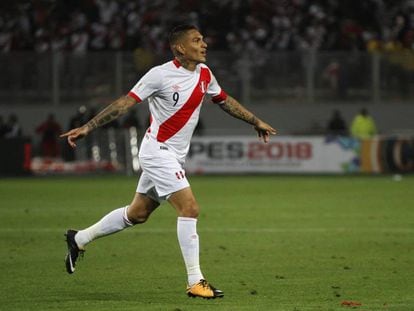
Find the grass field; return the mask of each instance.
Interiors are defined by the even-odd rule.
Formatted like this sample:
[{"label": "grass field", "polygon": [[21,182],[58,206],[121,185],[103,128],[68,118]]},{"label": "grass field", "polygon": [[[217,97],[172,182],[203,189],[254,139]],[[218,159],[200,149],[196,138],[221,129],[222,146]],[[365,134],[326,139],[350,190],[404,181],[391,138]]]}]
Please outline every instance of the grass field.
[{"label": "grass field", "polygon": [[[201,262],[205,277],[225,292],[225,298],[213,300],[191,299],[185,295],[185,271],[176,236],[176,219],[174,210],[167,204],[163,204],[153,215],[148,223],[96,241],[89,246],[74,275],[66,274],[63,261],[66,250],[63,234],[67,228],[82,228],[93,223],[112,209],[128,204],[135,189],[136,178],[114,177],[0,179],[0,257],[1,277],[0,310],[165,310],[169,311],[200,310],[269,310],[293,311],[316,310],[324,311],[352,309],[414,311],[414,176],[405,176],[401,182],[394,181],[391,176],[372,177],[294,176],[250,176],[222,177],[190,177],[192,185],[202,209],[198,226],[201,243]],[[360,302],[361,306],[353,307],[341,305],[345,301]]]}]

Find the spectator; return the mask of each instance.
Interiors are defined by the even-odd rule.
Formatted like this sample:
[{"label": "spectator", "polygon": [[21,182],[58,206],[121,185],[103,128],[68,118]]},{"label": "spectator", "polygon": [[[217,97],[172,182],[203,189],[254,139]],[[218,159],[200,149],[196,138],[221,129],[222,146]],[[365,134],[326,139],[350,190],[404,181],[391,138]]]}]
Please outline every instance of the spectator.
[{"label": "spectator", "polygon": [[109,24],[115,15],[116,16],[118,12],[119,14],[119,5],[117,1],[109,0],[97,0],[96,3],[98,7],[99,10],[99,14],[101,19],[104,24]]},{"label": "spectator", "polygon": [[23,134],[22,133],[21,125],[19,124],[17,116],[15,114],[11,114],[9,117],[9,118],[6,125],[6,132],[4,137],[7,138],[12,138],[19,137]]},{"label": "spectator", "polygon": [[352,136],[358,138],[363,139],[370,138],[377,134],[377,130],[376,125],[374,119],[369,115],[368,110],[364,108],[360,110],[360,111],[355,117],[352,122],[351,127],[351,132]]},{"label": "spectator", "polygon": [[125,34],[122,22],[120,19],[115,19],[113,22],[108,25],[107,41],[108,44],[107,48],[111,50],[121,50],[123,47],[125,43]]},{"label": "spectator", "polygon": [[[184,1],[186,9],[183,13],[183,1],[152,1],[79,0],[75,1],[57,1],[51,10],[46,1],[25,1],[28,5],[20,5],[21,1],[14,1],[5,12],[0,13],[0,51],[22,50],[33,48],[34,43],[39,45],[39,30],[43,30],[49,35],[68,24],[70,29],[62,34],[60,43],[71,42],[69,49],[75,50],[82,49],[90,40],[89,49],[136,49],[137,45],[155,49],[161,53],[169,48],[163,45],[161,52],[157,43],[163,41],[169,27],[186,19],[204,29],[210,49],[232,49],[231,41],[235,40],[244,48],[253,45],[265,50],[297,50],[306,49],[339,50],[368,49],[373,37],[387,44],[387,33],[398,44],[402,44],[413,50],[411,35],[414,29],[414,8],[411,0],[393,1],[376,0],[366,1],[312,1],[308,0],[228,1]],[[52,44],[41,40],[40,48]],[[104,43],[102,35],[110,41]],[[51,24],[56,30],[47,29]]]},{"label": "spectator", "polygon": [[99,22],[94,22],[90,27],[90,31],[91,37],[89,45],[90,50],[97,50],[95,51],[104,50],[107,46],[107,41],[106,43],[108,32],[108,31],[107,27],[103,24]]},{"label": "spectator", "polygon": [[87,76],[88,60],[86,55],[89,45],[90,36],[86,28],[79,25],[84,25],[84,15],[79,13],[76,20],[76,29],[71,33],[69,42],[72,53],[71,57],[69,59],[69,85],[71,86],[72,90],[81,89],[85,86],[85,77]]},{"label": "spectator", "polygon": [[328,134],[333,135],[343,136],[347,135],[347,128],[346,123],[341,114],[339,110],[334,110],[330,119],[328,122],[327,127],[327,132]]},{"label": "spectator", "polygon": [[84,106],[80,106],[82,107],[79,107],[75,115],[71,117],[68,128],[74,128],[79,127],[87,121],[85,118],[86,111],[86,107]]},{"label": "spectator", "polygon": [[55,119],[54,114],[49,114],[48,118],[37,127],[36,132],[42,136],[41,143],[42,157],[48,157],[55,158],[60,156],[60,150],[58,140],[58,138],[62,131],[59,123]]}]

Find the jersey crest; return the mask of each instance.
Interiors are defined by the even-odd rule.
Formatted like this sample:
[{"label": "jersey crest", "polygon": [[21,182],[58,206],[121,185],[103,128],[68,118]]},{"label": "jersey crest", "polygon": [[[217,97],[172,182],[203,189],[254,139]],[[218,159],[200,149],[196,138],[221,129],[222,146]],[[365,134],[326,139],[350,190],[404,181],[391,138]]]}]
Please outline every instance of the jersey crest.
[{"label": "jersey crest", "polygon": [[206,93],[207,85],[206,86],[206,81],[201,81],[200,84],[201,93],[204,94]]}]

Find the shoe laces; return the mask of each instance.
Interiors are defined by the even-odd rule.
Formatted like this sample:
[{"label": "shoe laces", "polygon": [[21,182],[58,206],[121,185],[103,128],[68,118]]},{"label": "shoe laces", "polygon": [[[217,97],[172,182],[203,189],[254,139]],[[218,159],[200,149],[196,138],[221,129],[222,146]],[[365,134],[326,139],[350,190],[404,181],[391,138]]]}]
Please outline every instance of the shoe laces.
[{"label": "shoe laces", "polygon": [[201,279],[199,284],[204,288],[211,288],[210,284],[205,280],[203,279],[202,281]]}]

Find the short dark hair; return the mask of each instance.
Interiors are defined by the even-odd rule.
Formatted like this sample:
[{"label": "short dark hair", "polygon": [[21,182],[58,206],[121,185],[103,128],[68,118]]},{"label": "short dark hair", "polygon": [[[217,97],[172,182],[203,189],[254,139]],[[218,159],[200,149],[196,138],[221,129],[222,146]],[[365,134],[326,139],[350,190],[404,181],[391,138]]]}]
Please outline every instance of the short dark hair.
[{"label": "short dark hair", "polygon": [[171,45],[177,42],[178,39],[189,30],[198,30],[198,29],[195,25],[189,24],[184,24],[176,26],[172,29],[169,35],[169,44]]}]

